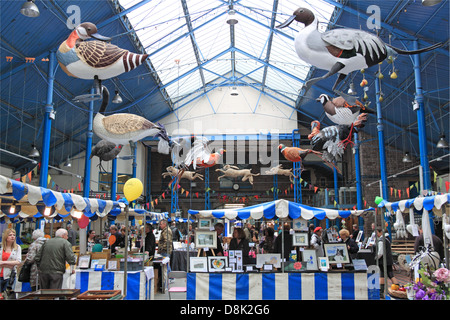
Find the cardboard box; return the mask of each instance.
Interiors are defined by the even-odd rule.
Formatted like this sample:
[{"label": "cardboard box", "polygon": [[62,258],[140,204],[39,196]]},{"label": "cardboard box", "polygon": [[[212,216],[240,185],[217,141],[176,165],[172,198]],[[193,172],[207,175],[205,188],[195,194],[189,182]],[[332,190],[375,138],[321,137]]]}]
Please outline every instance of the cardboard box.
[{"label": "cardboard box", "polygon": [[96,253],[91,253],[91,260],[98,259],[105,259],[109,260],[111,258],[110,253],[106,252],[94,252]]}]

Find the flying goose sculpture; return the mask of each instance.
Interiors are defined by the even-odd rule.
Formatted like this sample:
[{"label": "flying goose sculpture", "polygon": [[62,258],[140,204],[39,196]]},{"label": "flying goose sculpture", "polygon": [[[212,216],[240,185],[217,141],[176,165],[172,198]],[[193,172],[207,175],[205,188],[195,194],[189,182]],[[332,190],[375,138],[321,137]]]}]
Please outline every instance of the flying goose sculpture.
[{"label": "flying goose sculpture", "polygon": [[378,37],[371,33],[361,30],[346,28],[335,29],[321,33],[318,29],[318,21],[312,11],[306,8],[298,8],[286,21],[276,28],[283,28],[289,26],[294,20],[304,24],[306,26],[295,36],[295,49],[298,56],[304,61],[320,69],[327,70],[329,72],[320,77],[311,79],[305,83],[306,90],[319,80],[325,79],[335,74],[339,74],[338,78],[333,87],[333,91],[339,83],[350,73],[354,71],[368,68],[381,62],[395,53],[409,55],[417,54],[435,49],[444,45],[440,43],[418,50],[408,51],[399,49],[385,43]]}]

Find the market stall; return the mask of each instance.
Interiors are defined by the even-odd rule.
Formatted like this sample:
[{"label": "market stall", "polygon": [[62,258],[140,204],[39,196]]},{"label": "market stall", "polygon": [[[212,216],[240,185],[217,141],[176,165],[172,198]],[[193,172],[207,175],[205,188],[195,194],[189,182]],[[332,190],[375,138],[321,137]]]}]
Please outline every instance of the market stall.
[{"label": "market stall", "polygon": [[[64,219],[76,219],[83,230],[91,220],[108,216],[117,216],[125,213],[125,221],[128,221],[129,216],[143,216],[143,221],[165,219],[166,213],[154,213],[141,209],[130,209],[126,201],[117,201],[86,198],[70,193],[63,193],[40,187],[35,186],[1,176],[0,177],[0,201],[1,208],[0,219],[8,218],[12,221],[18,222],[22,219],[43,219],[47,222]],[[105,290],[110,289],[111,286],[129,292],[131,296],[123,295],[127,299],[147,299],[151,297],[149,289],[153,278],[153,267],[145,268],[141,260],[141,270],[127,270],[128,263],[123,263],[125,259],[129,261],[128,253],[126,249],[122,262],[124,266],[122,271],[113,271],[106,266],[106,262],[104,268],[95,270],[94,265],[88,266],[83,270],[77,265],[75,281],[73,276],[66,277],[63,288],[75,288],[84,290]],[[31,290],[29,283],[21,283],[16,281],[16,292],[26,292]],[[132,288],[127,287],[127,281],[131,281]],[[85,250],[80,250],[80,255],[87,254]]]},{"label": "market stall", "polygon": [[[206,258],[198,257],[191,259],[195,265],[189,268],[187,290],[187,300],[215,299],[224,300],[232,299],[253,300],[266,299],[339,300],[379,300],[379,269],[368,266],[364,268],[346,268],[345,260],[333,260],[332,256],[308,259],[304,255],[307,251],[305,247],[300,250],[303,257],[301,262],[295,258],[291,262],[279,258],[284,256],[284,252],[278,255],[272,254],[267,257],[276,263],[267,267],[271,263],[257,261],[265,255],[256,255],[256,265],[241,266],[237,267],[231,265],[236,263],[235,259],[239,252],[230,252],[227,257],[207,257],[207,264],[203,266],[201,260]],[[282,199],[239,209],[211,210],[189,210],[190,214],[197,216],[199,220],[211,218],[232,220],[261,219],[277,219],[295,222],[299,219],[305,222],[314,218],[321,220],[326,219],[346,218],[352,215],[360,216],[375,209],[371,208],[364,210],[337,210],[321,208],[316,208]],[[299,235],[299,240],[303,233],[295,233],[291,236]],[[337,248],[332,248],[329,252],[333,250],[336,257]],[[329,267],[328,263],[332,264],[334,268]],[[206,232],[199,232],[207,236]],[[326,266],[321,264],[326,261]]]}]

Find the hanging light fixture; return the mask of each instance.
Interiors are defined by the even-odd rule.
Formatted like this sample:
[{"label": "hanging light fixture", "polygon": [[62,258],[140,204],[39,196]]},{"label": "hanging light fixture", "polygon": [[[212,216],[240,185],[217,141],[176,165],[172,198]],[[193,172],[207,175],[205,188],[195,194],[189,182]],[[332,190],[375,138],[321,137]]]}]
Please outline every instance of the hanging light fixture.
[{"label": "hanging light fixture", "polygon": [[231,93],[231,96],[238,96],[239,93],[238,92],[237,87],[232,87],[231,91],[230,95]]},{"label": "hanging light fixture", "polygon": [[236,11],[233,9],[232,9],[228,11],[228,14],[226,22],[231,25],[234,25],[238,23],[237,14],[236,16]]},{"label": "hanging light fixture", "polygon": [[37,150],[35,145],[33,143],[32,145],[32,149],[29,154],[28,157],[31,158],[39,158],[40,156],[40,154],[38,150]]},{"label": "hanging light fixture", "polygon": [[349,89],[347,93],[350,95],[356,95],[357,93],[355,89],[354,83],[352,81],[349,86]]},{"label": "hanging light fixture", "polygon": [[67,158],[64,164],[64,167],[71,167],[72,165],[70,157],[67,157]]},{"label": "hanging light fixture", "polygon": [[34,2],[34,0],[29,0],[23,4],[21,10],[20,8],[20,13],[28,17],[38,17],[40,14],[39,10],[37,6]]},{"label": "hanging light fixture", "polygon": [[46,206],[44,210],[44,216],[47,217],[51,215],[52,208],[47,206]]},{"label": "hanging light fixture", "polygon": [[123,100],[122,99],[118,91],[116,89],[115,94],[115,95],[112,101],[112,103],[118,104],[122,103]]},{"label": "hanging light fixture", "polygon": [[16,209],[16,205],[14,201],[13,203],[10,207],[9,212],[10,214],[14,214]]},{"label": "hanging light fixture", "polygon": [[425,6],[433,6],[438,4],[443,1],[441,0],[422,0],[422,5]]},{"label": "hanging light fixture", "polygon": [[445,140],[445,136],[443,133],[440,137],[440,138],[437,144],[437,148],[449,148],[448,142]]},{"label": "hanging light fixture", "polygon": [[407,163],[412,162],[412,160],[409,153],[410,152],[406,152],[402,160],[402,162]]}]

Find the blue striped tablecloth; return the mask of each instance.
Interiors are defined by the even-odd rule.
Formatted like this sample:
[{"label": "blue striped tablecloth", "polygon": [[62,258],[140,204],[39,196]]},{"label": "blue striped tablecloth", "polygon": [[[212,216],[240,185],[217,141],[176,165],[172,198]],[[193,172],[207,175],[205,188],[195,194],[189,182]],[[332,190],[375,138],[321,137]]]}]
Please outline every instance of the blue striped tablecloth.
[{"label": "blue striped tablecloth", "polygon": [[379,273],[373,274],[362,272],[341,273],[337,272],[318,272],[316,273],[188,273],[187,280],[187,300],[379,300]]}]

